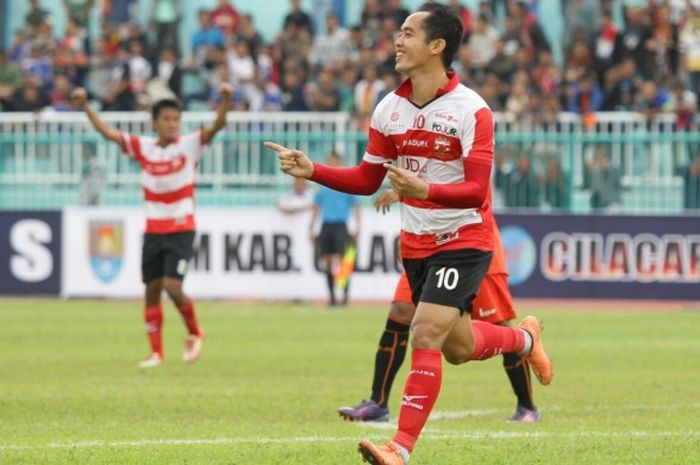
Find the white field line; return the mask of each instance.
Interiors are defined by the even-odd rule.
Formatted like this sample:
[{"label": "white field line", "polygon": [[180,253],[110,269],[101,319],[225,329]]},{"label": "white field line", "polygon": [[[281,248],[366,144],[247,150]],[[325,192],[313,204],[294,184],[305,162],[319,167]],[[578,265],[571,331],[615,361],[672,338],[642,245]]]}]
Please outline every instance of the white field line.
[{"label": "white field line", "polygon": [[[280,445],[310,443],[357,442],[359,436],[309,436],[305,437],[272,438],[268,437],[239,437],[204,439],[163,439],[128,441],[104,441],[100,440],[71,442],[57,442],[38,445],[18,445],[8,444],[0,445],[1,450],[77,449],[106,448],[129,448],[159,446],[204,446],[250,444],[282,444]],[[426,431],[421,440],[466,439],[464,440],[538,438],[575,438],[588,437],[592,438],[633,437],[671,437],[700,438],[700,431],[630,431],[626,432],[602,431],[584,431],[565,433],[541,432],[478,431],[470,432],[447,430],[449,431]]]}]

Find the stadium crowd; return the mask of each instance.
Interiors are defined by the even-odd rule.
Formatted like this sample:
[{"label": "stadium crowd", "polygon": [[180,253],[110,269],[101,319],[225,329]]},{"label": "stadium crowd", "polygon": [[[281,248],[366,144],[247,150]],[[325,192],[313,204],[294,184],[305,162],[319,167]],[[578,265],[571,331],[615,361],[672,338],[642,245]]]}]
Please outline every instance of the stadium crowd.
[{"label": "stadium crowd", "polygon": [[[69,17],[64,37],[56,37],[51,20],[39,0],[31,0],[24,29],[17,31],[9,49],[0,53],[0,104],[2,111],[73,110],[69,96],[73,87],[87,87],[92,99],[100,102],[103,110],[131,111],[148,107],[155,99],[178,97],[187,109],[213,108],[221,98],[216,90],[220,82],[231,82],[235,89],[230,108],[235,111],[346,111],[354,115],[363,130],[376,103],[400,82],[394,70],[393,36],[409,13],[400,0],[365,0],[358,24],[342,25],[339,15],[329,11],[323,25],[314,24],[311,15],[302,9],[299,0],[290,0],[289,10],[273,42],[266,42],[256,28],[253,15],[240,11],[232,0],[219,0],[215,9],[199,11],[199,25],[190,38],[189,52],[183,56],[179,42],[180,0],[156,0],[148,25],[138,25],[129,8],[136,0],[103,0],[99,35],[91,39],[86,32],[95,0],[63,0]],[[455,0],[448,2],[458,12],[466,27],[463,42],[453,67],[462,82],[478,91],[494,110],[515,121],[541,125],[555,124],[560,111],[578,113],[587,127],[595,124],[595,111],[637,111],[652,117],[660,112],[674,112],[676,128],[688,129],[696,116],[700,79],[700,0],[649,0],[642,6],[622,6],[623,26],[615,24],[613,10],[617,0],[561,0],[565,35],[561,44],[550,44],[540,23],[537,0],[482,1],[474,11]],[[526,174],[520,181],[525,190],[532,183],[550,193],[511,197],[537,203],[552,195],[549,205],[557,208],[567,199],[560,168],[553,164],[531,181]],[[525,170],[528,161],[512,158],[508,165],[513,174]],[[186,75],[201,84],[195,92],[182,85]],[[556,63],[554,47],[562,47],[563,63]]]}]

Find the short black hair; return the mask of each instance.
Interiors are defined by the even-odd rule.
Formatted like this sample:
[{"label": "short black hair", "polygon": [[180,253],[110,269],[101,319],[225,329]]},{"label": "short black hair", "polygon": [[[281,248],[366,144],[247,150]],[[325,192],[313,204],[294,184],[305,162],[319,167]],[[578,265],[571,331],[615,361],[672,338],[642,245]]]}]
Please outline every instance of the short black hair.
[{"label": "short black hair", "polygon": [[416,12],[426,12],[430,14],[424,20],[423,27],[426,32],[428,42],[438,39],[444,39],[446,43],[442,56],[443,63],[446,69],[449,69],[459,49],[463,36],[464,28],[461,20],[453,10],[449,6],[435,2],[430,2],[422,5]]},{"label": "short black hair", "polygon": [[151,111],[152,113],[152,119],[155,121],[163,110],[168,108],[177,110],[178,112],[182,112],[180,104],[176,100],[172,99],[164,99],[159,101],[154,104]]}]

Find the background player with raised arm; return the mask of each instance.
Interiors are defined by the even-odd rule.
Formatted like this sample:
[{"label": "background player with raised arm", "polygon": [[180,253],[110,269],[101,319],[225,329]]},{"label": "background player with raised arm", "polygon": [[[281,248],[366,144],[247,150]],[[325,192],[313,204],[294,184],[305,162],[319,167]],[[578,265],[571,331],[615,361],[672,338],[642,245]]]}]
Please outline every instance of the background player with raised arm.
[{"label": "background player with raised arm", "polygon": [[[342,407],[338,411],[343,418],[353,421],[387,421],[389,417],[388,401],[392,385],[397,373],[404,361],[411,321],[415,313],[411,290],[406,274],[403,272],[397,284],[384,330],[380,338],[375,358],[371,396],[355,405]],[[516,318],[512,298],[507,283],[508,275],[505,255],[503,250],[497,225],[494,220],[494,246],[492,262],[472,304],[472,325],[479,324],[478,320],[501,325],[507,325]],[[529,366],[518,353],[503,354],[503,365],[517,399],[516,412],[510,417],[511,421],[529,423],[539,420],[540,414],[533,402]],[[383,212],[389,211],[390,205],[399,201],[398,195],[393,190],[387,190],[377,197],[374,203],[375,207]]]},{"label": "background player with raised arm", "polygon": [[477,93],[460,84],[456,75],[449,67],[459,46],[463,31],[461,21],[449,7],[438,3],[426,3],[405,20],[395,41],[396,69],[409,77],[396,90],[382,99],[372,115],[366,153],[360,165],[350,168],[335,168],[313,163],[303,152],[268,142],[267,146],[277,152],[281,169],[292,176],[308,178],[332,188],[350,193],[369,195],[377,191],[387,171],[391,186],[401,197],[401,256],[417,308],[412,323],[412,347],[411,368],[404,390],[397,432],[392,440],[380,447],[368,441],[360,441],[359,450],[368,463],[384,465],[405,465],[439,395],[442,376],[442,355],[449,363],[460,364],[473,359],[484,359],[498,353],[524,354],[541,383],[551,382],[552,368],[541,341],[542,325],[533,317],[526,317],[517,328],[485,324],[472,327],[468,309],[490,264],[493,245],[490,178],[493,161],[494,125],[491,110]]},{"label": "background player with raised arm", "polygon": [[152,354],[138,365],[145,368],[159,366],[163,360],[162,328],[163,316],[161,293],[165,290],[181,314],[188,331],[183,358],[184,362],[195,362],[201,353],[204,334],[197,321],[193,300],[183,293],[182,285],[193,251],[192,247],[195,234],[194,199],[196,167],[207,145],[213,137],[225,124],[226,114],[233,90],[229,84],[222,84],[219,89],[223,96],[214,121],[200,130],[180,136],[181,118],[181,108],[175,100],[161,100],[152,107],[152,121],[157,137],[140,136],[123,133],[105,123],[87,101],[87,95],[84,89],[76,89],[72,95],[74,104],[85,112],[94,128],[106,139],[119,145],[123,152],[137,161],[141,168],[141,180],[146,208],[146,222],[141,263],[142,279],[146,286],[144,317]]}]

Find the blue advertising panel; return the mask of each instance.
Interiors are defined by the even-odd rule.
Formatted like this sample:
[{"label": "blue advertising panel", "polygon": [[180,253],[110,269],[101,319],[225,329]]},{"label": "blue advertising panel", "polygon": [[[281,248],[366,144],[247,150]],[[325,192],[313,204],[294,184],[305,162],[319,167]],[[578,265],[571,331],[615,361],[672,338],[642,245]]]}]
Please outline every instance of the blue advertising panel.
[{"label": "blue advertising panel", "polygon": [[501,236],[508,262],[510,275],[509,282],[513,295],[520,297],[667,299],[700,300],[700,217],[638,216],[498,215],[497,219],[501,228]]},{"label": "blue advertising panel", "polygon": [[47,294],[56,295],[60,294],[61,278],[61,212],[28,212],[14,211],[12,212],[0,212],[0,294]]}]

